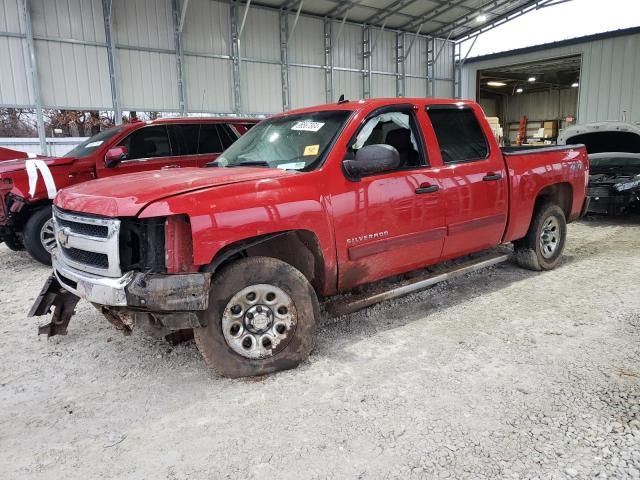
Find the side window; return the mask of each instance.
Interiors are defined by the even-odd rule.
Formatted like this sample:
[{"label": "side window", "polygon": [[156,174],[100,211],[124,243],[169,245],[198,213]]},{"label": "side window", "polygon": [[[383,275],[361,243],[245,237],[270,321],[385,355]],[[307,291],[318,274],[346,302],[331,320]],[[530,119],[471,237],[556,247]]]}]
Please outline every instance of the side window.
[{"label": "side window", "polygon": [[400,158],[400,164],[399,169],[414,168],[427,165],[420,145],[415,118],[413,113],[395,112],[386,112],[375,116],[368,119],[355,137],[350,149],[353,154],[366,145],[385,144],[393,146],[398,151]]},{"label": "side window", "polygon": [[488,145],[479,123],[473,111],[468,108],[428,108],[427,112],[433,126],[444,164],[462,163],[476,161],[485,159],[489,153]]},{"label": "side window", "polygon": [[174,130],[178,139],[178,143],[180,146],[180,155],[193,155],[198,153],[198,147],[199,137],[201,133],[202,124],[180,124],[176,125],[170,125],[169,128]]},{"label": "side window", "polygon": [[127,160],[168,156],[172,155],[171,145],[166,126],[162,125],[157,125],[140,128],[136,130],[119,143],[119,146],[124,146],[128,148],[128,152]]},{"label": "side window", "polygon": [[213,153],[221,153],[224,149],[218,131],[218,124],[201,124],[201,131],[199,136],[198,149],[198,154]]}]

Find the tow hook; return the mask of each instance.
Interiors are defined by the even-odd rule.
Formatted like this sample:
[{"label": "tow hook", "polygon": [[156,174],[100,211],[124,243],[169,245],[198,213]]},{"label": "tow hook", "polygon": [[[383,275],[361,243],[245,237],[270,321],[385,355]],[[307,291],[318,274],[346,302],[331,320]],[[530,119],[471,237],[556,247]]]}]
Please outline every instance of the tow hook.
[{"label": "tow hook", "polygon": [[45,283],[42,289],[31,308],[28,317],[48,315],[54,307],[51,323],[38,328],[38,335],[46,334],[49,337],[57,335],[66,335],[69,322],[75,311],[75,307],[80,298],[62,288],[55,276],[50,276]]}]

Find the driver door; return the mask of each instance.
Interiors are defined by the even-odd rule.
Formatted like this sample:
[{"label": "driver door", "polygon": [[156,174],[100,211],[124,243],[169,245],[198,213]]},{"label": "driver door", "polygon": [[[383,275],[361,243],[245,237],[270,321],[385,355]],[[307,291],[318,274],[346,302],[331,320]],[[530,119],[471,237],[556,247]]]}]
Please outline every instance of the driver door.
[{"label": "driver door", "polygon": [[331,199],[335,230],[339,269],[338,289],[347,290],[359,285],[435,263],[440,257],[446,232],[442,193],[437,175],[430,171],[426,157],[423,138],[413,105],[380,109],[368,116],[352,141],[347,156],[355,159],[355,151],[367,145],[388,143],[399,151],[401,163],[396,170],[365,177],[358,181],[351,181],[342,175]]}]

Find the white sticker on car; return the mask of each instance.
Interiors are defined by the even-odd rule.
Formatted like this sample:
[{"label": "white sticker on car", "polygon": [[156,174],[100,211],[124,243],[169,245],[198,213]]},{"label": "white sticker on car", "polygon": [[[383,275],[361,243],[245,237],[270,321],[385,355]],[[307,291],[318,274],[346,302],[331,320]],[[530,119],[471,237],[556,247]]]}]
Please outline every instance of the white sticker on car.
[{"label": "white sticker on car", "polygon": [[96,141],[89,143],[84,147],[87,148],[91,148],[100,146],[103,142],[104,141]]},{"label": "white sticker on car", "polygon": [[291,127],[291,130],[313,132],[317,132],[323,127],[325,123],[323,122],[303,121],[299,121]]},{"label": "white sticker on car", "polygon": [[304,168],[306,166],[306,162],[293,162],[291,163],[287,163],[278,165],[277,168],[285,170],[296,170]]}]

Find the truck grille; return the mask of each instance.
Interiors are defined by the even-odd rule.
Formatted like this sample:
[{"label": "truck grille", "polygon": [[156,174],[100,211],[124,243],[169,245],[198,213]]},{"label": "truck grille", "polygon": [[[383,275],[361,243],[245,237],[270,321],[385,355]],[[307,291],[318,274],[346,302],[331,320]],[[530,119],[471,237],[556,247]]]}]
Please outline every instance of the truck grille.
[{"label": "truck grille", "polygon": [[120,220],[90,216],[66,212],[54,207],[53,214],[56,241],[60,252],[59,261],[77,270],[109,277],[120,277],[122,274],[120,266],[119,245]]},{"label": "truck grille", "polygon": [[58,218],[57,220],[59,225],[61,228],[68,227],[72,232],[92,237],[107,238],[108,236],[108,227],[103,225],[99,225],[82,223],[65,220]]},{"label": "truck grille", "polygon": [[609,197],[610,195],[610,190],[611,190],[609,186],[596,186],[592,187],[588,187],[587,190],[587,196],[590,197]]}]

